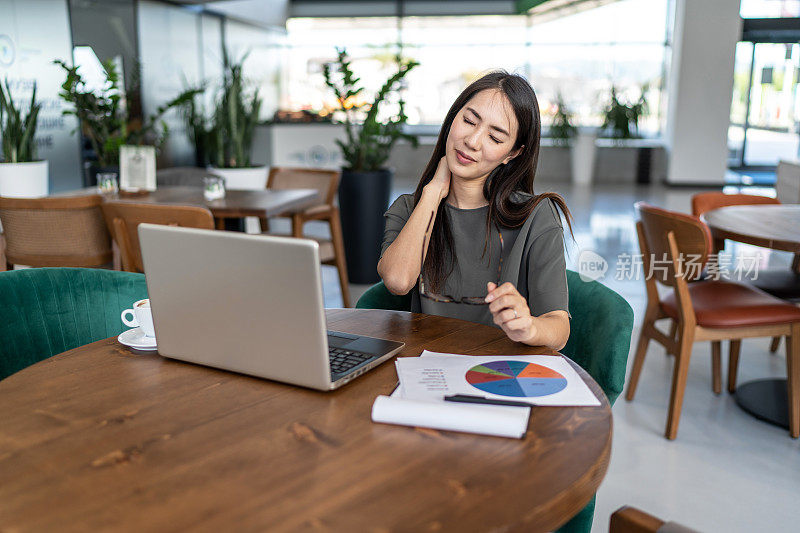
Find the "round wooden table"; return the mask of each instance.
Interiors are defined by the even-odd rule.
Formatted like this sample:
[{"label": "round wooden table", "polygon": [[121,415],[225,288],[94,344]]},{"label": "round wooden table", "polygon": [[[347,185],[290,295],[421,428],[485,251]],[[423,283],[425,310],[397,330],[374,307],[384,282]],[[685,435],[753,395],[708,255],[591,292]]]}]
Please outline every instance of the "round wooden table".
[{"label": "round wooden table", "polygon": [[791,252],[800,253],[800,205],[796,204],[782,205],[766,205],[727,206],[704,213],[702,217],[710,229],[713,237],[717,242],[727,239],[763,247]]},{"label": "round wooden table", "polygon": [[[702,217],[709,227],[715,242],[714,246],[716,250],[724,249],[724,240],[727,239],[767,248],[796,253],[792,268],[796,272],[800,272],[800,205],[795,204],[781,205],[768,205],[727,206],[706,212]],[[735,398],[738,405],[744,410],[757,418],[785,428],[789,428],[787,385],[787,379],[761,379],[739,384],[736,389]]]},{"label": "round wooden table", "polygon": [[[520,440],[371,423],[370,412],[375,396],[392,392],[397,380],[393,363],[384,364],[336,391],[324,393],[130,351],[112,338],[76,348],[34,365],[0,382],[0,520],[8,530],[51,530],[70,528],[85,530],[156,530],[491,531],[550,531],[565,522],[589,501],[606,473],[611,448],[612,420],[608,402],[598,385],[582,369],[572,364],[603,404],[599,407],[533,407],[528,434]],[[402,312],[371,310],[326,310],[330,329],[405,341],[402,356],[417,356],[424,350],[489,355],[549,353],[508,341],[500,330],[454,319]]]}]

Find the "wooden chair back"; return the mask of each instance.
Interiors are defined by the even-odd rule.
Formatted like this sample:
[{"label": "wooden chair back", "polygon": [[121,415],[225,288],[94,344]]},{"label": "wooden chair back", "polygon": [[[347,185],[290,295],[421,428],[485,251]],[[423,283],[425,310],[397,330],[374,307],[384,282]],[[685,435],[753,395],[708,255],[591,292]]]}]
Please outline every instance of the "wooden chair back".
[{"label": "wooden chair back", "polygon": [[[711,251],[712,238],[708,227],[696,217],[659,208],[639,201],[635,206],[639,213],[641,225],[640,245],[642,249],[646,280],[652,278],[665,285],[671,286],[675,285],[675,272],[673,259],[682,263],[682,279],[691,280],[699,278]],[[677,247],[678,257],[673,257],[668,236],[672,232]]]},{"label": "wooden chair back", "polygon": [[268,189],[316,189],[321,200],[320,204],[333,205],[341,174],[338,170],[315,169],[311,168],[271,167],[267,184]]},{"label": "wooden chair back", "polygon": [[781,204],[778,199],[759,195],[739,194],[726,194],[722,192],[706,192],[693,195],[691,202],[693,215],[697,217],[711,210],[723,207],[742,205]]},{"label": "wooden chair back", "polygon": [[6,246],[5,254],[8,263],[40,267],[97,267],[109,264],[112,260],[111,239],[101,212],[102,197],[98,195],[54,198],[12,198],[0,197],[0,215]]},{"label": "wooden chair back", "polygon": [[195,206],[154,205],[115,201],[110,201],[103,204],[102,209],[108,227],[120,250],[123,270],[131,272],[144,272],[138,235],[138,224],[146,223],[205,229],[214,229],[214,219],[210,211],[206,208]]}]

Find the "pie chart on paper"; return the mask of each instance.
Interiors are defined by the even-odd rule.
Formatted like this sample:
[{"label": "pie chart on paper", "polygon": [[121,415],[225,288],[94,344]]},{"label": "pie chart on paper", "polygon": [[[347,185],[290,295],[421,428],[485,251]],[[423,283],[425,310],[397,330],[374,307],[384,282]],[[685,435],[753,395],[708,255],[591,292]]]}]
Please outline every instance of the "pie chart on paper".
[{"label": "pie chart on paper", "polygon": [[466,381],[472,386],[482,391],[493,394],[510,397],[538,397],[551,395],[567,388],[567,379],[559,373],[543,365],[518,361],[494,361],[475,366],[468,370],[465,376]]}]

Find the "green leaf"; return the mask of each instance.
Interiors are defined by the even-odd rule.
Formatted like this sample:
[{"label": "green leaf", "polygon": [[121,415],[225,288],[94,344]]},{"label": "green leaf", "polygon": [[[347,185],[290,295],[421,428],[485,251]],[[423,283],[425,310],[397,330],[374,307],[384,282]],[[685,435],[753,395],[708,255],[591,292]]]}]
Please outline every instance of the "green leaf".
[{"label": "green leaf", "polygon": [[[418,63],[412,60],[399,62],[398,71],[387,80],[375,95],[372,102],[345,108],[345,104],[350,105],[348,101],[361,94],[365,89],[357,85],[361,80],[353,74],[351,62],[345,48],[336,48],[338,58],[335,63],[336,77],[333,68],[330,64],[323,65],[323,74],[327,86],[331,88],[339,104],[339,110],[345,113],[345,141],[337,140],[337,144],[341,150],[343,159],[353,170],[376,170],[384,166],[394,144],[399,139],[407,140],[416,146],[418,142],[417,137],[403,132],[402,129],[406,123],[407,117],[404,112],[404,101],[400,99],[400,110],[397,116],[383,124],[376,120],[381,106],[388,97],[396,92],[401,81]],[[355,118],[365,112],[363,120],[358,123]]]},{"label": "green leaf", "polygon": [[28,110],[26,115],[15,104],[11,94],[11,88],[7,78],[4,85],[0,83],[0,134],[3,160],[12,163],[33,161],[36,156],[35,136],[37,127],[38,115],[42,105],[36,102],[37,86],[35,82],[34,84]]}]

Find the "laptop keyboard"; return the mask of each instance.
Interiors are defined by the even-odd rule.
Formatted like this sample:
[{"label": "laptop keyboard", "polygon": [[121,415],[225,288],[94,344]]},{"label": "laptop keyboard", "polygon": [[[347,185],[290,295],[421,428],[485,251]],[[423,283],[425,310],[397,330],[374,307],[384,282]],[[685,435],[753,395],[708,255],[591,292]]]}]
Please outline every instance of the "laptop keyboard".
[{"label": "laptop keyboard", "polygon": [[373,355],[355,351],[338,348],[329,348],[330,367],[334,374],[346,373],[355,367],[368,360],[373,358]]}]

